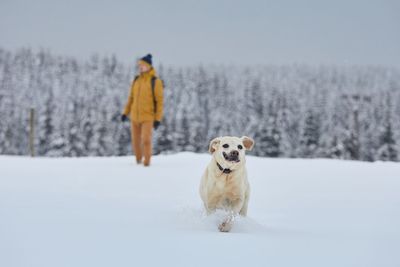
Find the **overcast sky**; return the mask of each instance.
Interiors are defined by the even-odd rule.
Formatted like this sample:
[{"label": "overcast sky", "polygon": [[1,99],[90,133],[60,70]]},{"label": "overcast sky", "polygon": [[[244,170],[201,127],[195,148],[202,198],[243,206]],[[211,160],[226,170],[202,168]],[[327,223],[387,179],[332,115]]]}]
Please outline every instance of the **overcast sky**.
[{"label": "overcast sky", "polygon": [[161,62],[168,65],[188,65],[200,63],[231,64],[270,64],[302,63],[315,64],[325,63],[344,64],[370,64],[400,66],[400,0],[338,0],[326,1],[248,0],[244,1],[224,0],[181,1],[175,0],[153,1],[148,0],[138,1],[67,0],[63,1],[51,0],[0,0],[0,47],[11,49],[22,47],[47,48],[56,53],[86,58],[95,52],[106,54],[115,53],[119,59],[129,63],[148,52],[152,53],[156,64]]}]

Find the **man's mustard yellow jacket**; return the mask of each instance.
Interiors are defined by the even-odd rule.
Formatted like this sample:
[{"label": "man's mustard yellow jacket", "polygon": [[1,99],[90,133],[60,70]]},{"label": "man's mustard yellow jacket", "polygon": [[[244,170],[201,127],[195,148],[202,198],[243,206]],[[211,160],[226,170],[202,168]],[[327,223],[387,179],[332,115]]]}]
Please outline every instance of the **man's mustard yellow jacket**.
[{"label": "man's mustard yellow jacket", "polygon": [[133,80],[131,87],[128,100],[124,110],[123,114],[129,116],[131,121],[139,123],[149,121],[161,121],[163,114],[163,84],[161,80],[157,78],[155,81],[154,95],[156,102],[157,107],[156,109],[156,113],[154,113],[154,109],[153,96],[151,85],[151,79],[153,76],[156,77],[156,73],[153,67],[151,70],[145,73],[139,75],[135,82]]}]

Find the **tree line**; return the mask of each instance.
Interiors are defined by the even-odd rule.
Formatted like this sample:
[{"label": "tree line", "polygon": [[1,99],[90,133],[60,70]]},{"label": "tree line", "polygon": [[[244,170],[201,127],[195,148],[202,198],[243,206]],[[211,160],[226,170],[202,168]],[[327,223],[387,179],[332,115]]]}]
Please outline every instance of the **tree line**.
[{"label": "tree line", "polygon": [[[327,65],[315,66],[295,64],[254,66],[202,65],[186,67],[179,67],[160,65],[156,67],[159,76],[164,82],[164,120],[154,136],[154,153],[171,153],[183,151],[206,152],[210,139],[222,135],[246,135],[254,138],[256,142],[252,155],[267,157],[313,158],[320,157],[370,161],[381,160],[398,161],[400,129],[400,70],[395,68],[382,66],[339,66]],[[129,124],[120,122],[120,115],[128,95],[131,82],[135,75],[135,68],[124,64],[114,56],[94,55],[86,60],[57,55],[45,50],[37,51],[25,48],[14,51],[0,49],[0,154],[29,155],[29,108],[35,108],[37,115],[35,123],[36,129],[35,147],[39,156],[118,156],[131,154]]]}]

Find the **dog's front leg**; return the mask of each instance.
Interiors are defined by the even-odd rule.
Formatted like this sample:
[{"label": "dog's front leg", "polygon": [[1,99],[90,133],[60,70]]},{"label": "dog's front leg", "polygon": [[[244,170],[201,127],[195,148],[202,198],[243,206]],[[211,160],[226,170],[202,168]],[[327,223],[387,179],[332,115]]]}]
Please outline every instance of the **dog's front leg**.
[{"label": "dog's front leg", "polygon": [[228,215],[223,222],[219,225],[218,229],[222,232],[230,232],[233,226],[235,218],[237,215],[237,213],[235,213],[232,211],[230,211]]},{"label": "dog's front leg", "polygon": [[245,197],[242,208],[241,209],[239,213],[240,215],[244,217],[247,216],[247,212],[249,199],[249,195],[247,194]]},{"label": "dog's front leg", "polygon": [[229,213],[228,214],[224,221],[219,225],[218,229],[222,232],[229,232],[232,228],[236,217],[238,216],[241,209],[243,202],[240,198],[232,202],[231,203],[231,209],[229,209]]}]

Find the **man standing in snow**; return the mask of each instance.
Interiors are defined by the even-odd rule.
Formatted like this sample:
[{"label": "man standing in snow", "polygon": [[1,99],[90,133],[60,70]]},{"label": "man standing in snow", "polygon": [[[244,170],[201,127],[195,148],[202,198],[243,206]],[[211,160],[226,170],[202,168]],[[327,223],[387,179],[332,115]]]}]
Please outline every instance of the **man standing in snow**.
[{"label": "man standing in snow", "polygon": [[162,119],[163,113],[163,83],[156,75],[155,70],[152,65],[152,55],[149,54],[138,61],[138,67],[140,74],[136,76],[132,83],[128,100],[121,118],[122,121],[127,121],[129,117],[131,121],[131,128],[132,148],[136,157],[136,161],[138,164],[142,163],[142,159],[144,156],[143,166],[149,166],[152,153],[152,128],[157,129]]}]

